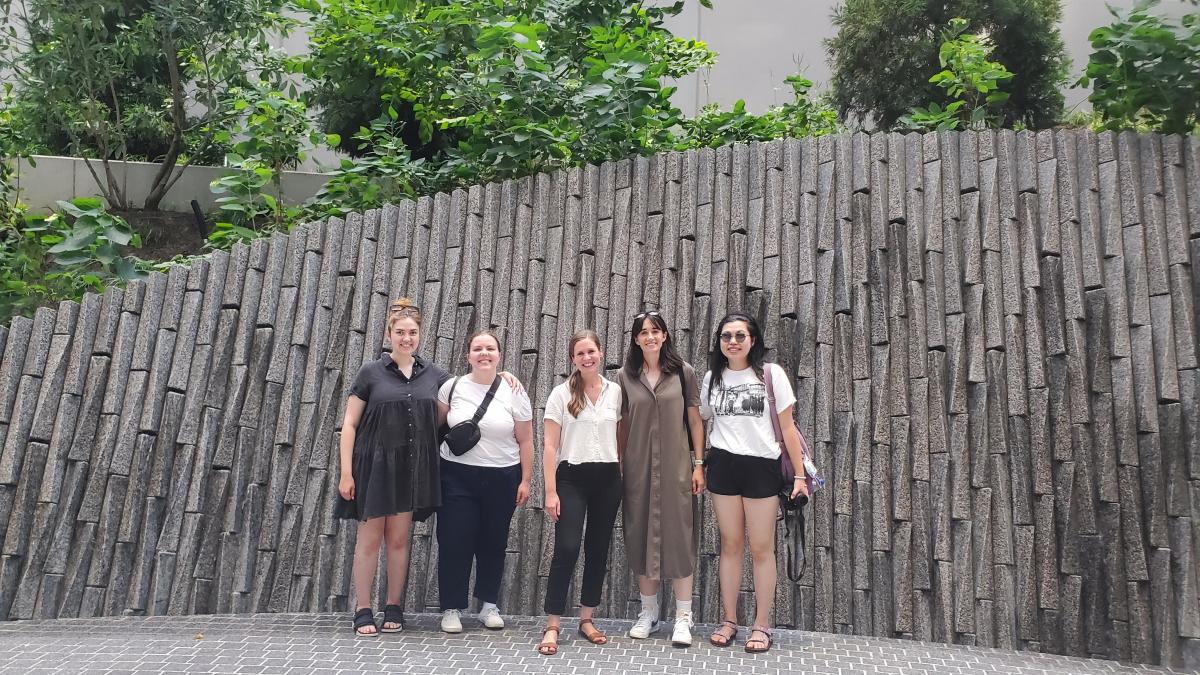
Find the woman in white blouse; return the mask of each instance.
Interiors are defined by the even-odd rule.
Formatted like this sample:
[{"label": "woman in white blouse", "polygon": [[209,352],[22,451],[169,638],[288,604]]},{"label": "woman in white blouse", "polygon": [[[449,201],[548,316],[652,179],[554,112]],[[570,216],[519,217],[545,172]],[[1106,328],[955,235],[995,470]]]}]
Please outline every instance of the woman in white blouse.
[{"label": "woman in white blouse", "polygon": [[544,606],[548,619],[538,651],[544,655],[556,654],[561,615],[565,613],[568,588],[582,545],[584,554],[579,630],[580,635],[594,644],[606,644],[607,638],[592,622],[594,608],[600,603],[613,528],[623,493],[617,448],[617,426],[621,409],[621,393],[619,385],[602,377],[603,353],[598,336],[590,329],[574,333],[568,345],[574,369],[568,381],[555,387],[545,405],[544,438],[545,511],[555,523],[555,542]]}]

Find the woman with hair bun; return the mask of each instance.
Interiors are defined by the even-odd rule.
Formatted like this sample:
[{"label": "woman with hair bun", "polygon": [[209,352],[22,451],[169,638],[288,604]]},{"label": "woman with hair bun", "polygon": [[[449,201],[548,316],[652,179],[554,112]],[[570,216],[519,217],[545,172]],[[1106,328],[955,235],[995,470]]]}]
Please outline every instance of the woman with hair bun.
[{"label": "woman with hair bun", "polygon": [[[356,635],[364,637],[404,630],[401,601],[409,564],[409,536],[413,519],[423,520],[441,504],[438,459],[437,391],[451,377],[445,370],[415,354],[420,342],[422,313],[408,298],[400,298],[391,305],[386,323],[386,339],[392,351],[360,367],[350,390],[340,434],[340,476],[335,516],[359,521],[352,570],[356,607],[353,624]],[[376,626],[370,598],[381,540],[387,543],[387,588],[382,627]]]},{"label": "woman with hair bun", "polygon": [[555,522],[554,547],[544,605],[548,618],[538,650],[543,655],[557,654],[560,619],[566,608],[568,589],[582,545],[585,551],[578,633],[593,644],[606,644],[608,639],[592,622],[594,609],[600,604],[613,528],[622,498],[622,486],[617,443],[617,425],[621,415],[621,391],[618,385],[602,376],[604,354],[597,333],[583,329],[571,337],[568,351],[574,368],[568,380],[553,389],[545,405],[544,440],[545,512]]}]

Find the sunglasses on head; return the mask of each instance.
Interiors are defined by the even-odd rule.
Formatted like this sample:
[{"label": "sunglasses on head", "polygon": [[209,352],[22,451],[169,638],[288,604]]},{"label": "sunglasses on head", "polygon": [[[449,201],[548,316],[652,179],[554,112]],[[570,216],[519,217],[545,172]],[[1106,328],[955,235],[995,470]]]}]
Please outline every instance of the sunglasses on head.
[{"label": "sunglasses on head", "polygon": [[635,315],[634,320],[640,320],[645,318],[649,316],[660,316],[660,313],[657,311],[648,311]]},{"label": "sunglasses on head", "polygon": [[400,316],[418,316],[420,312],[419,308],[412,306],[400,306],[392,305],[389,310],[389,313]]},{"label": "sunglasses on head", "polygon": [[739,331],[735,333],[723,332],[718,336],[723,343],[728,343],[733,342],[739,344],[747,340],[751,336],[744,332]]}]

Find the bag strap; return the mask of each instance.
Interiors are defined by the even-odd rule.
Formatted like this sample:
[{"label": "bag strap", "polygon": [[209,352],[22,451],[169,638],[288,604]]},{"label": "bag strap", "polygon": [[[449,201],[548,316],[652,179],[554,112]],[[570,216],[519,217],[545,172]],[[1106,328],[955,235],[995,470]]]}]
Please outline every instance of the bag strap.
[{"label": "bag strap", "polygon": [[688,414],[687,393],[687,384],[683,369],[681,366],[678,375],[680,381],[681,391],[681,395],[683,399],[683,421],[685,437],[686,437],[689,451],[689,464],[694,457],[694,446],[690,430],[690,422]]},{"label": "bag strap", "polygon": [[[793,515],[787,515],[783,518],[785,535],[784,540],[784,548],[786,560],[786,572],[789,579],[794,583],[798,583],[805,573],[807,565],[807,552],[804,515],[802,509],[797,509]],[[799,541],[799,549],[801,561],[797,570],[795,547],[797,537]]]},{"label": "bag strap", "polygon": [[[764,364],[764,376],[769,414],[776,440],[781,446],[784,442],[784,438],[776,409],[774,391],[773,389],[770,364]],[[785,453],[787,448],[781,448]]]},{"label": "bag strap", "polygon": [[484,398],[473,417],[472,421],[477,426],[485,414],[494,397],[502,378],[498,376],[493,380]]}]

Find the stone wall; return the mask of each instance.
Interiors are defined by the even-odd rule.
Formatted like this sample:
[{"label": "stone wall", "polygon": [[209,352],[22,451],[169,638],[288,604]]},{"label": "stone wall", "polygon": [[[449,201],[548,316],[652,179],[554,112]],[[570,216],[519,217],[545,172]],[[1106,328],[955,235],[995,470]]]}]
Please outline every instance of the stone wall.
[{"label": "stone wall", "polygon": [[[462,338],[479,325],[506,328],[506,365],[526,381],[539,408],[567,368],[567,335],[589,325],[606,338],[611,369],[623,358],[631,315],[645,307],[661,309],[685,355],[701,368],[715,318],[736,307],[761,316],[768,344],[795,379],[798,416],[829,482],[808,513],[808,570],[799,585],[778,584],[776,621],[803,628],[1189,665],[1200,663],[1200,441],[1193,257],[1200,256],[1200,140],[1060,131],[828,137],[641,158],[458,191],[298,229],[129,286],[13,321],[0,344],[0,618],[346,609],[354,527],[330,517],[337,472],[336,440],[348,385],[360,363],[379,355],[388,298],[409,294],[427,311],[422,352],[460,371]],[[539,613],[553,537],[541,511],[540,478],[530,507],[519,510],[511,535],[502,609],[521,614]],[[428,522],[415,527],[408,611],[436,609],[435,542]],[[696,603],[705,622],[718,618],[715,523],[705,499]],[[602,614],[627,617],[636,612],[636,594],[617,536]]]}]

